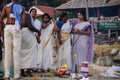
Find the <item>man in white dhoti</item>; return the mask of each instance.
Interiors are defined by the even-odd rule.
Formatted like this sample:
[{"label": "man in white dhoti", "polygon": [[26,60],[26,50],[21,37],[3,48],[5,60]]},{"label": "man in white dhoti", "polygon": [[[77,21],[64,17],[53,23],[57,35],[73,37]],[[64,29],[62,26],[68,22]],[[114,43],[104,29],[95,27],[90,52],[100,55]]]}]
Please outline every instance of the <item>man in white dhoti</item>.
[{"label": "man in white dhoti", "polygon": [[14,79],[16,80],[20,79],[20,55],[21,39],[21,30],[20,30],[23,25],[24,25],[25,21],[25,11],[23,7],[19,4],[16,2],[19,0],[11,0],[11,3],[8,4],[4,6],[3,10],[1,15],[0,24],[2,23],[4,18],[7,17],[7,21],[4,31],[4,35],[5,51],[5,80],[8,80],[10,75],[10,71],[12,63],[12,59],[13,60],[14,68]]},{"label": "man in white dhoti", "polygon": [[65,64],[66,64],[68,69],[71,69],[71,47],[70,40],[71,38],[70,37],[71,27],[69,22],[67,18],[67,14],[66,13],[62,13],[60,19],[57,23],[57,25],[59,28],[58,39],[59,37],[59,43],[60,45],[58,49],[58,68],[62,68],[60,67],[63,66]]},{"label": "man in white dhoti", "polygon": [[[21,32],[22,32],[21,48],[21,54],[22,52],[21,57],[21,75],[25,77],[29,76],[32,77],[33,75],[31,73],[31,69],[37,66],[37,64],[35,60],[37,58],[36,53],[37,55],[37,41],[35,36],[34,33],[35,32],[39,34],[41,32],[35,28],[33,24],[32,26],[32,20],[31,22],[32,18],[30,15],[31,14],[26,13],[26,22],[24,27],[23,27]],[[27,69],[26,71],[25,73],[25,69]]]}]

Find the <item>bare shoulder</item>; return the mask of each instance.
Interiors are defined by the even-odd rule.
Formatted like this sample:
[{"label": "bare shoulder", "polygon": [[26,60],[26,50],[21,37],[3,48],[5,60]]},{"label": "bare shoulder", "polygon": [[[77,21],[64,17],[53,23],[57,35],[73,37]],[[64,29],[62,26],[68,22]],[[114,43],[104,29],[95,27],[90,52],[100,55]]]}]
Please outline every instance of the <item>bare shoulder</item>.
[{"label": "bare shoulder", "polygon": [[5,11],[6,9],[6,5],[4,6],[2,11]]},{"label": "bare shoulder", "polygon": [[7,14],[11,13],[12,9],[12,5],[7,6],[6,4],[6,10]]},{"label": "bare shoulder", "polygon": [[2,10],[1,17],[3,18],[6,14],[6,6],[4,6]]}]

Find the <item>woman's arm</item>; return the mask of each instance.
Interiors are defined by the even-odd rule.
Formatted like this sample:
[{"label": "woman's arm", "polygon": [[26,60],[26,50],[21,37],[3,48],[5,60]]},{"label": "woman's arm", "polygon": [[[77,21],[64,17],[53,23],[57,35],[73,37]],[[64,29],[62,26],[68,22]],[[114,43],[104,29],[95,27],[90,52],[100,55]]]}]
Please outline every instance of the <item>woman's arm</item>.
[{"label": "woman's arm", "polygon": [[54,24],[54,29],[52,30],[57,31],[59,31],[59,27],[58,29],[57,25]]},{"label": "woman's arm", "polygon": [[61,35],[61,30],[59,30],[57,36],[58,36],[59,44],[61,45],[62,44]]},{"label": "woman's arm", "polygon": [[60,46],[62,44],[61,35],[61,28],[63,24],[59,23],[56,23],[56,26],[58,30],[57,33],[58,39]]}]

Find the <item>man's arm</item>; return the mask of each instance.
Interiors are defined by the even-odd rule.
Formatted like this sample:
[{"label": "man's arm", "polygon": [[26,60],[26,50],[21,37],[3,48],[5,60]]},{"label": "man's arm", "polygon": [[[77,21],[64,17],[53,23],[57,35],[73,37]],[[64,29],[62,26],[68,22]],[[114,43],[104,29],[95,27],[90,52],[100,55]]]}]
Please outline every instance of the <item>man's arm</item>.
[{"label": "man's arm", "polygon": [[5,25],[3,21],[3,19],[7,16],[6,11],[6,6],[4,6],[0,17],[0,33],[3,40],[4,42],[4,29]]},{"label": "man's arm", "polygon": [[2,45],[4,48],[4,27],[5,27],[4,23],[0,23],[3,25],[0,26],[1,28],[0,27],[0,32],[2,39]]},{"label": "man's arm", "polygon": [[2,23],[4,18],[7,16],[6,11],[6,6],[4,6],[2,11],[0,19],[0,23]]},{"label": "man's arm", "polygon": [[34,32],[39,32],[37,33],[41,32],[35,28],[32,24],[31,20],[31,16],[30,15],[26,13],[26,16],[27,22],[26,22],[29,29]]},{"label": "man's arm", "polygon": [[3,40],[4,38],[4,29],[5,25],[2,21],[2,23],[0,23],[1,24],[0,27],[0,33]]},{"label": "man's arm", "polygon": [[24,27],[26,22],[26,18],[25,9],[23,7],[23,10],[21,14],[22,16],[22,27]]}]

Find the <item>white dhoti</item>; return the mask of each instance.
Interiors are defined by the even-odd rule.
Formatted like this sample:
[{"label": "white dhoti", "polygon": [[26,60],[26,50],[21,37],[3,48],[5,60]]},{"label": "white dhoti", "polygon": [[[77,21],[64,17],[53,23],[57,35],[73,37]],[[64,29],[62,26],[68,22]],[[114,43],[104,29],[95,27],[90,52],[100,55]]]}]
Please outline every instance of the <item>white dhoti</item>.
[{"label": "white dhoti", "polygon": [[5,29],[4,30],[4,35],[5,49],[5,77],[9,77],[10,75],[10,70],[12,65],[12,61],[14,65],[14,78],[19,78],[20,76],[20,54],[21,40],[21,32],[20,31],[16,31],[16,26],[14,25],[6,25]]},{"label": "white dhoti", "polygon": [[35,33],[31,31],[27,28],[22,28],[22,32],[21,30],[22,34],[22,38],[21,49],[21,67],[22,69],[27,68],[35,68],[37,64],[37,60],[36,62],[37,58],[37,43],[36,38],[34,34]]}]

